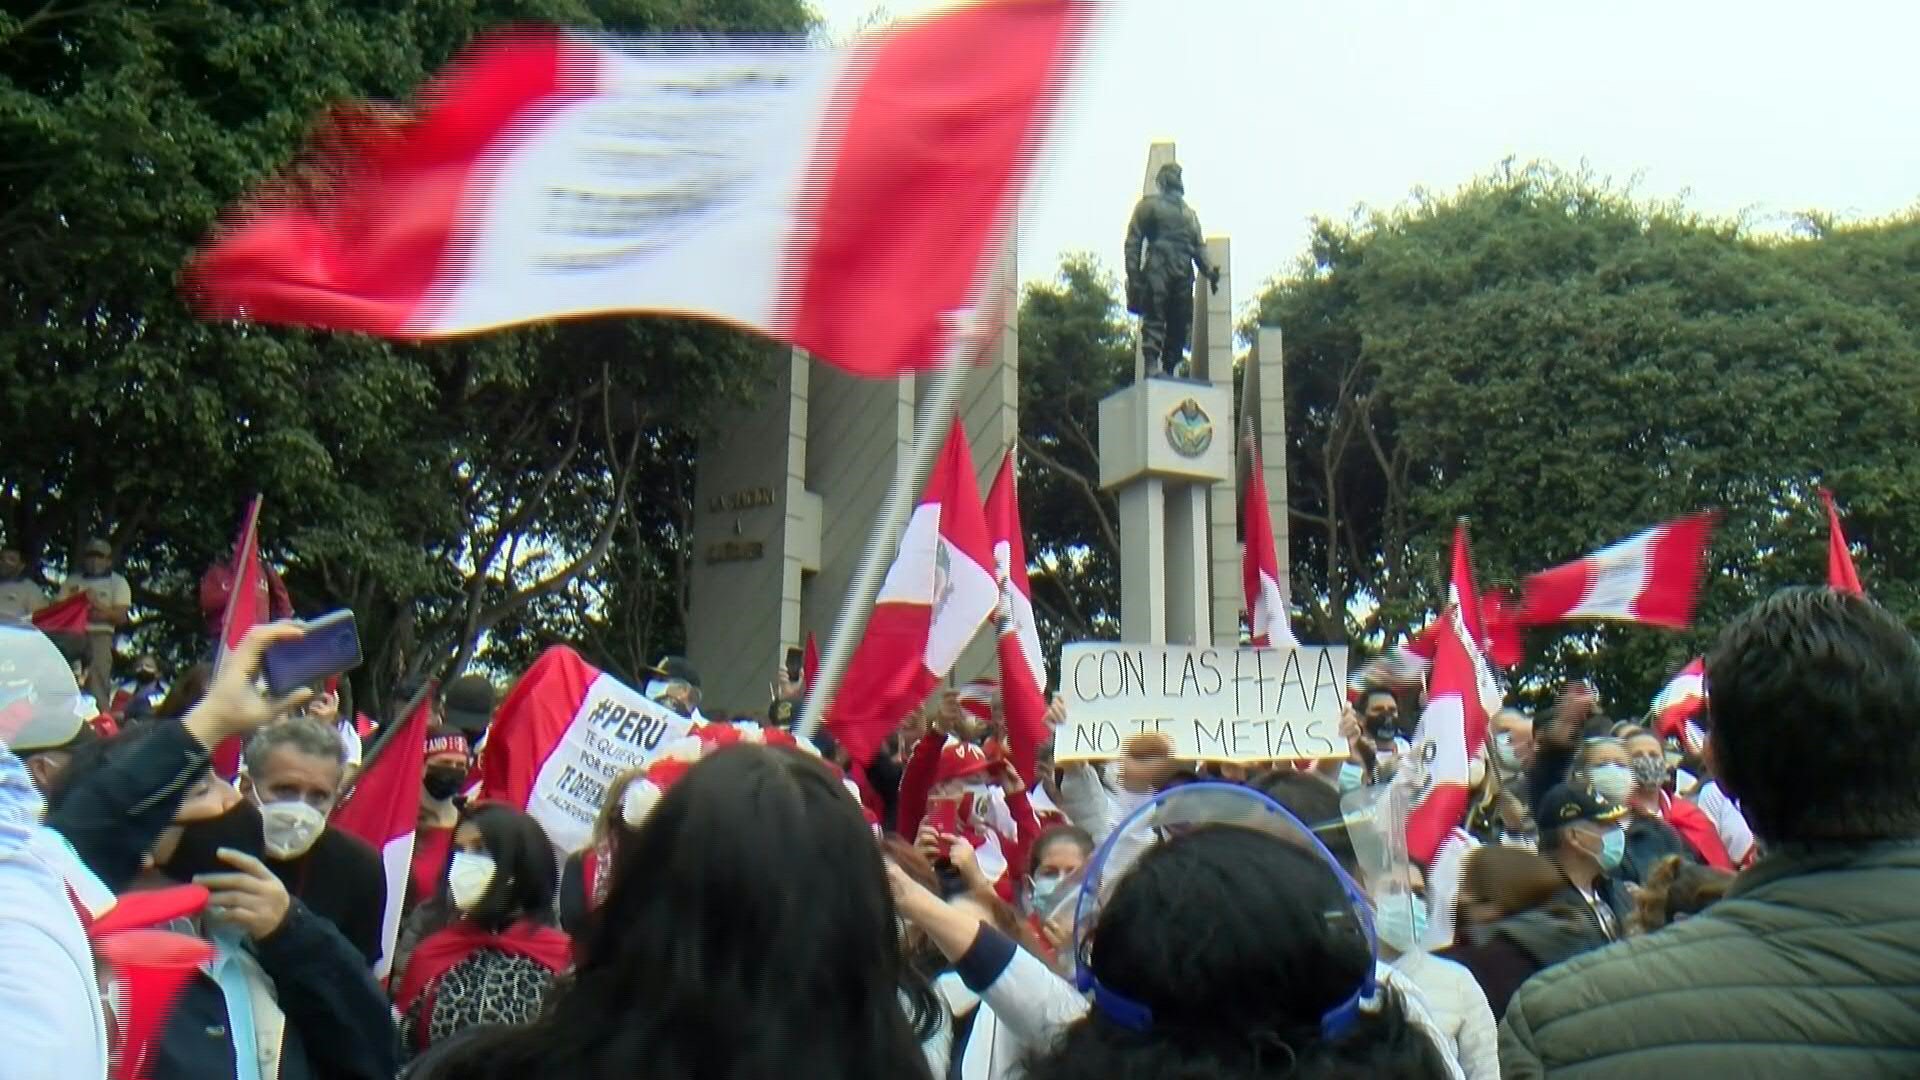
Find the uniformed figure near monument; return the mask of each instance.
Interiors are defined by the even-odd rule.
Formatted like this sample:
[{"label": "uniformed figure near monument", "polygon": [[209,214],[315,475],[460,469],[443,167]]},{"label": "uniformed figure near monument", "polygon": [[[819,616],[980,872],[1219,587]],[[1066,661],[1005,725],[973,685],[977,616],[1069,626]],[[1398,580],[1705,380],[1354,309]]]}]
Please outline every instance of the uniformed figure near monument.
[{"label": "uniformed figure near monument", "polygon": [[1156,173],[1157,192],[1141,199],[1131,216],[1125,250],[1127,310],[1142,317],[1142,348],[1147,373],[1174,376],[1185,359],[1191,330],[1196,267],[1208,279],[1211,290],[1218,292],[1220,269],[1209,262],[1197,214],[1185,203],[1181,167],[1170,162]]}]

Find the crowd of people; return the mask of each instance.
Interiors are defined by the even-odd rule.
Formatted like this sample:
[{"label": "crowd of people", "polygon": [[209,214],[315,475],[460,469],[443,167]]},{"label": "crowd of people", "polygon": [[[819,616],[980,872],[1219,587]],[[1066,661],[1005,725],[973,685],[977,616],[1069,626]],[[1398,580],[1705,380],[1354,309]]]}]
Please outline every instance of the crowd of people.
[{"label": "crowd of people", "polygon": [[[82,690],[73,655],[21,621],[0,628],[0,1076],[449,1080],[608,1076],[1124,1080],[1135,1077],[1917,1076],[1920,1063],[1920,644],[1872,601],[1823,589],[1792,589],[1727,625],[1706,661],[1710,700],[1697,750],[1609,712],[1588,685],[1569,683],[1538,716],[1508,708],[1490,720],[1467,815],[1426,865],[1380,864],[1360,806],[1408,779],[1424,692],[1417,674],[1383,662],[1363,667],[1342,726],[1352,752],[1341,761],[1216,764],[1175,760],[1167,742],[1140,736],[1114,761],[1013,767],[991,691],[945,691],[907,718],[869,766],[857,769],[826,734],[810,742],[703,718],[699,673],[684,657],[663,662],[652,695],[700,729],[692,755],[617,777],[582,848],[560,851],[528,810],[475,796],[495,688],[481,677],[454,682],[432,706],[404,903],[389,906],[383,855],[334,823],[343,792],[384,727],[340,715],[339,695],[323,684],[273,698],[257,677],[263,650],[302,631],[287,622],[259,627],[215,669],[196,668],[134,702]],[[220,776],[215,749],[243,740],[238,777]],[[159,667],[137,657],[132,677],[157,684]]]}]

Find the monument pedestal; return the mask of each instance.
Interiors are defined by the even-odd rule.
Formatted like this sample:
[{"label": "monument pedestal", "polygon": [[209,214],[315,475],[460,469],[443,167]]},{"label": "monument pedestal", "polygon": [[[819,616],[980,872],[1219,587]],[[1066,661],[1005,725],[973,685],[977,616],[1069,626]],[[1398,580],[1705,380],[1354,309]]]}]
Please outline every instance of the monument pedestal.
[{"label": "monument pedestal", "polygon": [[1209,550],[1210,498],[1215,484],[1232,481],[1234,470],[1232,403],[1230,389],[1207,382],[1155,378],[1142,381],[1103,400],[1099,409],[1100,480],[1102,489],[1116,491],[1121,524],[1122,639],[1130,642],[1211,645],[1213,629]]}]

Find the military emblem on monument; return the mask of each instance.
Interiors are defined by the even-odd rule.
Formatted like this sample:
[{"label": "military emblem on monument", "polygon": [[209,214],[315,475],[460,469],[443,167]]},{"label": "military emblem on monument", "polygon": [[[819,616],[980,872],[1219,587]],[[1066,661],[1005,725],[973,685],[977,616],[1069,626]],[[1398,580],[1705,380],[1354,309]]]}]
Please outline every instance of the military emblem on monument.
[{"label": "military emblem on monument", "polygon": [[1206,452],[1213,440],[1213,425],[1211,419],[1194,398],[1188,398],[1167,415],[1166,434],[1169,443],[1176,453],[1186,458],[1198,458]]}]

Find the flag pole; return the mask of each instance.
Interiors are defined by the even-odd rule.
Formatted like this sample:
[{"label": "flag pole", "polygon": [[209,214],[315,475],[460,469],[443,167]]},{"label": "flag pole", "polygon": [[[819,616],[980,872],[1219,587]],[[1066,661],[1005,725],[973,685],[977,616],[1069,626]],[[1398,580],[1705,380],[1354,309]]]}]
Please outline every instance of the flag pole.
[{"label": "flag pole", "polygon": [[980,325],[976,316],[1004,314],[990,300],[1007,266],[1012,243],[1009,235],[993,261],[970,314],[976,315],[957,326],[944,361],[936,370],[924,407],[917,410],[909,460],[904,468],[896,469],[882,515],[876,522],[823,657],[816,684],[809,687],[792,731],[797,739],[810,740],[818,730],[844,676],[873,609],[886,570],[895,556],[902,534],[944,442],[966,375],[971,371],[978,348],[986,339],[986,328]]},{"label": "flag pole", "polygon": [[903,530],[942,446],[966,373],[971,369],[972,335],[965,335],[951,347],[950,355],[937,371],[924,407],[917,413],[908,466],[895,471],[883,514],[876,522],[822,660],[816,686],[809,687],[793,732],[798,740],[810,740],[819,728],[826,705],[832,701],[865,628],[886,570],[898,546]]}]

